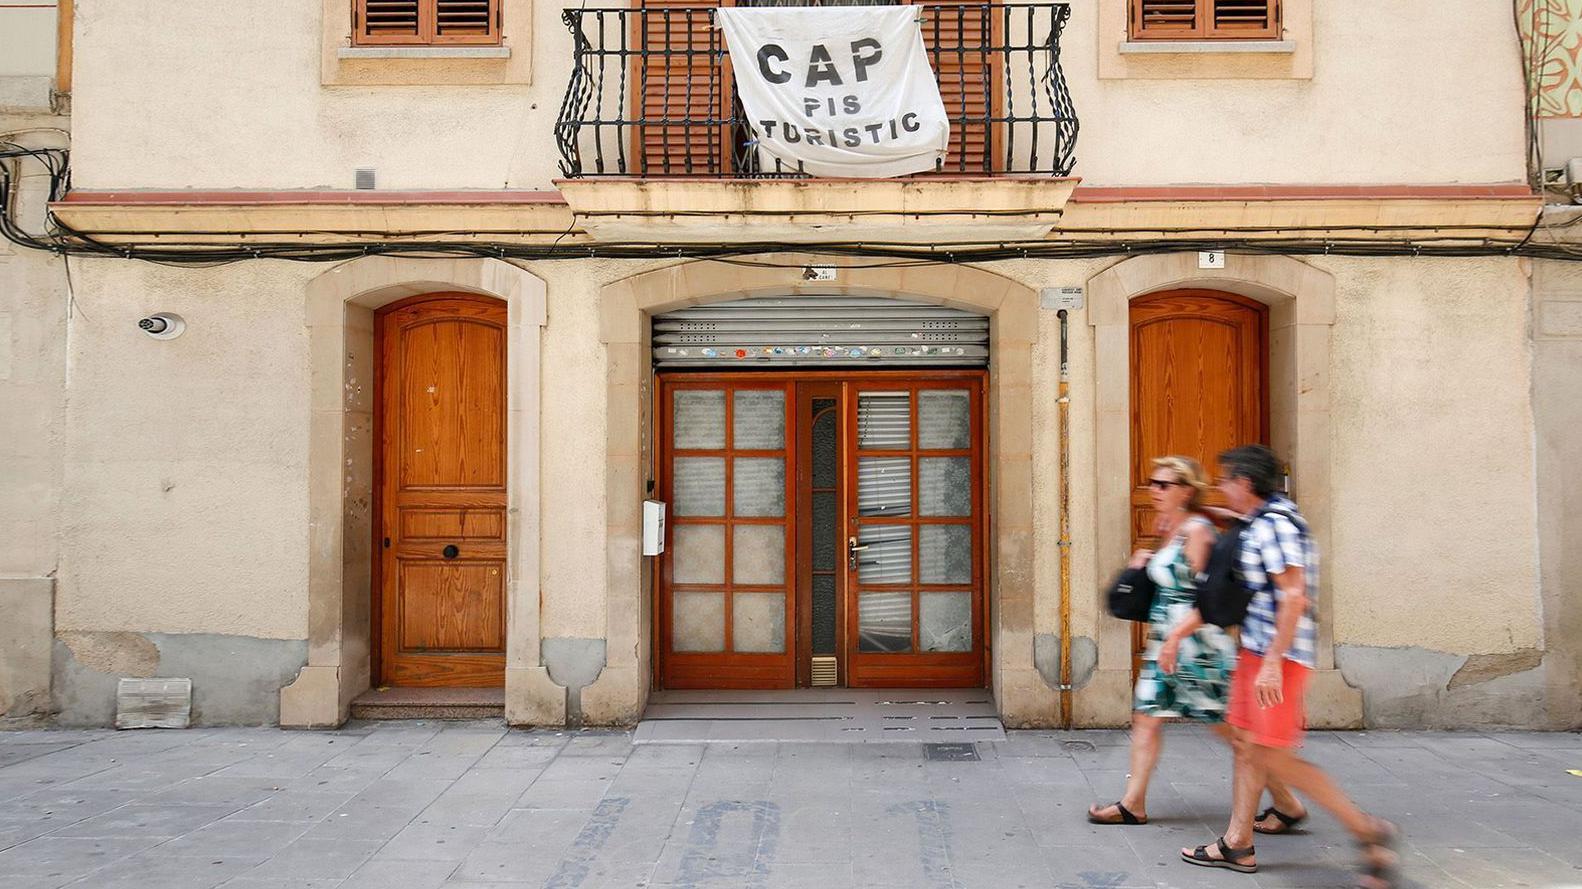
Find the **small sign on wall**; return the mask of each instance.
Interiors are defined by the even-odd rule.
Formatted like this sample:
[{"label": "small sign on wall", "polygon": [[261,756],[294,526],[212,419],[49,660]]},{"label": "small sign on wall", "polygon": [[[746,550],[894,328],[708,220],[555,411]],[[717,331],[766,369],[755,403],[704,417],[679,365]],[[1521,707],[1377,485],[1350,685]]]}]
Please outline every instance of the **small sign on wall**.
[{"label": "small sign on wall", "polygon": [[1200,251],[1198,254],[1198,267],[1201,269],[1225,269],[1226,256],[1223,251]]},{"label": "small sign on wall", "polygon": [[1048,287],[1040,289],[1040,308],[1047,310],[1069,310],[1073,311],[1082,309],[1084,304],[1084,288],[1080,286],[1067,286],[1065,287]]}]

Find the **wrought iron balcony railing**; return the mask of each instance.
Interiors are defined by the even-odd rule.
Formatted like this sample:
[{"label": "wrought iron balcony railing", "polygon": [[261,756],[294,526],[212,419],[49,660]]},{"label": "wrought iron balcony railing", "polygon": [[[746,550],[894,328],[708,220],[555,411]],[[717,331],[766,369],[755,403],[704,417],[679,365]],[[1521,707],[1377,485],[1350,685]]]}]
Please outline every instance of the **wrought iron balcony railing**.
[{"label": "wrought iron balcony railing", "polygon": [[[755,149],[731,75],[723,38],[714,25],[714,7],[656,5],[651,7],[566,9],[562,15],[575,40],[573,70],[555,128],[563,175],[574,178],[596,176],[784,178],[804,175]],[[951,125],[951,146],[935,172],[954,175],[1037,174],[1068,176],[1073,164],[1078,124],[1060,62],[1060,36],[1071,10],[1065,3],[952,1],[921,2],[923,36]]]}]

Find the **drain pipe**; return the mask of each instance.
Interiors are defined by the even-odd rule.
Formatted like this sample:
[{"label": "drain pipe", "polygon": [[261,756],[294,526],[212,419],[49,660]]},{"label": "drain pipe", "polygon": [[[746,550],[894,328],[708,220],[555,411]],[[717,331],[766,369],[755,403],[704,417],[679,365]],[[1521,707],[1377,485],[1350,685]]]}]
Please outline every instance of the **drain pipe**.
[{"label": "drain pipe", "polygon": [[1059,635],[1060,653],[1059,696],[1061,727],[1067,729],[1072,728],[1072,655],[1070,599],[1071,595],[1070,520],[1070,435],[1069,431],[1070,391],[1068,344],[1068,310],[1062,308],[1058,313],[1060,329],[1058,398],[1057,402],[1059,465],[1059,538],[1058,542],[1060,595],[1059,606]]}]

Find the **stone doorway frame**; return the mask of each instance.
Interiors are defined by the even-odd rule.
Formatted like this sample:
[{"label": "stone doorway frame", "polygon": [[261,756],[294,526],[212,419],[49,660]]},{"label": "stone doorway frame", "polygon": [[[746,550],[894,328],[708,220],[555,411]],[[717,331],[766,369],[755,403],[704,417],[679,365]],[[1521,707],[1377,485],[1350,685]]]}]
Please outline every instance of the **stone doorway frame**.
[{"label": "stone doorway frame", "polygon": [[333,727],[347,720],[352,699],[370,687],[373,450],[374,311],[407,297],[442,292],[461,292],[492,297],[507,303],[508,408],[507,607],[506,717],[511,723],[562,724],[565,718],[565,689],[552,683],[540,659],[539,583],[541,338],[546,319],[546,286],[539,277],[506,262],[490,259],[423,259],[381,256],[357,259],[331,268],[307,282],[305,311],[309,343],[311,414],[309,427],[308,662],[294,682],[281,690],[281,726],[308,728]]},{"label": "stone doorway frame", "polygon": [[912,268],[837,268],[835,281],[813,284],[803,279],[805,266],[830,264],[828,258],[790,252],[756,257],[752,266],[705,260],[687,262],[627,277],[604,286],[600,292],[600,337],[607,347],[607,643],[608,661],[598,678],[581,692],[582,717],[589,723],[630,724],[640,717],[652,683],[652,574],[641,553],[641,504],[652,476],[652,370],[649,321],[653,315],[687,306],[758,295],[839,294],[900,297],[977,312],[990,317],[989,423],[988,427],[989,579],[987,591],[990,686],[1007,725],[1050,724],[1059,701],[1034,664],[1033,437],[1032,350],[1039,334],[1038,291],[1000,275],[969,266],[939,264]]},{"label": "stone doorway frame", "polygon": [[[1130,535],[1130,300],[1176,288],[1217,290],[1254,299],[1269,306],[1268,375],[1271,444],[1291,466],[1292,494],[1312,524],[1321,553],[1329,552],[1331,521],[1331,434],[1330,401],[1331,332],[1336,318],[1334,276],[1284,255],[1227,254],[1224,269],[1200,270],[1195,252],[1140,256],[1117,263],[1087,280],[1088,319],[1094,333],[1095,491],[1093,538],[1097,566],[1119,565],[1125,562]],[[1125,724],[1130,701],[1130,634],[1125,624],[1107,618],[1097,595],[1073,598],[1073,620],[1099,629],[1099,667],[1085,693],[1076,695],[1076,722],[1082,725]],[[1334,665],[1333,597],[1327,586],[1320,593],[1319,665],[1308,692],[1308,722],[1314,728],[1361,728],[1362,692],[1347,685]]]}]

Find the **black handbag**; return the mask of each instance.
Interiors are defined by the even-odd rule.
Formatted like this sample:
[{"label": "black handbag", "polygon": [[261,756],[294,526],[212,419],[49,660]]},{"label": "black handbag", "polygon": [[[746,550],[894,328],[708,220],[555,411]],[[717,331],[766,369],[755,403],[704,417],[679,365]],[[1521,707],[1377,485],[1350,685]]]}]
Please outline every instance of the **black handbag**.
[{"label": "black handbag", "polygon": [[1147,568],[1129,568],[1121,572],[1110,588],[1107,595],[1108,608],[1112,615],[1123,620],[1147,623],[1157,590],[1155,582],[1148,576]]}]

